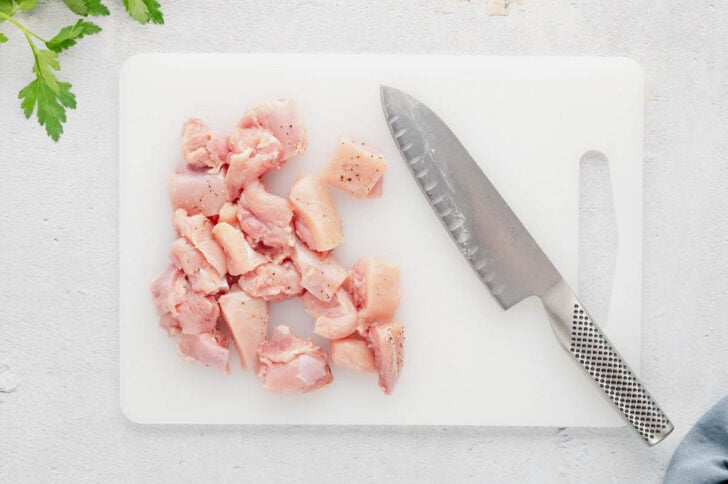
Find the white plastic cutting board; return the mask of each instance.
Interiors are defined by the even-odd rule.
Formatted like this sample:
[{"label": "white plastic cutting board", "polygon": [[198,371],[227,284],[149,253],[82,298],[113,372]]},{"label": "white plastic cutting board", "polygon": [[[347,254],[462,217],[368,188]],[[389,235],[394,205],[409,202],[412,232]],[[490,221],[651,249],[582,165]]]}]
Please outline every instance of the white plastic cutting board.
[{"label": "white plastic cutting board", "polygon": [[[641,274],[643,76],[638,66],[627,59],[449,57],[154,54],[135,56],[125,63],[120,74],[120,339],[121,407],[130,420],[147,423],[511,425],[574,426],[618,426],[621,422],[556,342],[538,300],[528,300],[507,312],[502,311],[473,274],[419,192],[388,134],[379,103],[379,84],[384,83],[403,89],[426,103],[448,123],[573,287],[577,284],[579,159],[587,150],[600,150],[609,158],[618,238],[614,287],[605,331],[635,370],[639,371]],[[406,326],[406,359],[395,394],[385,397],[372,374],[353,374],[334,367],[335,383],[311,394],[281,396],[263,392],[253,374],[241,371],[235,356],[230,376],[180,360],[174,342],[159,327],[147,286],[167,264],[167,250],[173,239],[165,179],[179,160],[179,130],[186,117],[202,117],[217,131],[229,131],[245,109],[268,97],[294,97],[308,131],[309,147],[305,155],[265,179],[282,196],[298,173],[321,170],[341,134],[350,134],[379,146],[390,163],[381,200],[356,200],[338,191],[333,194],[344,223],[345,241],[334,253],[348,267],[360,256],[373,255],[401,265],[401,303],[397,316]],[[310,334],[312,323],[297,300],[273,308],[273,324],[290,324],[301,336]]]}]

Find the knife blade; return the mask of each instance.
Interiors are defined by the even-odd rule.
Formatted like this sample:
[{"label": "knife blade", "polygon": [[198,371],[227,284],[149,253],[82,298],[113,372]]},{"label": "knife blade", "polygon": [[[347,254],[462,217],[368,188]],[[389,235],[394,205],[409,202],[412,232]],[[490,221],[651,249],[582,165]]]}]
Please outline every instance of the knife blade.
[{"label": "knife blade", "polygon": [[505,310],[530,296],[540,297],[557,340],[627,423],[650,445],[658,443],[673,430],[673,425],[620,355],[592,319],[549,259],[446,123],[424,104],[413,97],[393,87],[381,86],[380,91],[384,115],[393,138],[413,177],[446,230],[479,279]]}]

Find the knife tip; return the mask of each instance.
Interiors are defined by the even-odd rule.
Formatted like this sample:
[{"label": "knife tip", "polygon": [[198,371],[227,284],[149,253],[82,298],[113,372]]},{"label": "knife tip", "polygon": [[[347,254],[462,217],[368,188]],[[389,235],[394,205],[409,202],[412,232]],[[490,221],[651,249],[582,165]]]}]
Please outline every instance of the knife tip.
[{"label": "knife tip", "polygon": [[419,102],[410,95],[399,89],[385,84],[380,84],[380,95],[383,106],[400,103],[413,104]]},{"label": "knife tip", "polygon": [[386,117],[388,114],[389,103],[388,101],[392,88],[389,86],[380,83],[380,101]]},{"label": "knife tip", "polygon": [[388,85],[380,84],[380,97],[381,103],[385,111],[385,114],[388,114],[389,109],[392,105],[393,101],[395,101],[401,96],[402,92],[398,89]]}]

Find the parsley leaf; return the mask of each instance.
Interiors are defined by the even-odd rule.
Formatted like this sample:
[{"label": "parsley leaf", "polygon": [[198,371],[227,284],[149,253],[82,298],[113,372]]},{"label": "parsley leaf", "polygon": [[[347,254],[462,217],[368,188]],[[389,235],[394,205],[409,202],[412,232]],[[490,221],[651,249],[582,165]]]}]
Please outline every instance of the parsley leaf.
[{"label": "parsley leaf", "polygon": [[159,2],[155,0],[123,0],[124,7],[130,15],[133,18],[142,24],[146,24],[150,22],[157,24],[164,24],[164,19],[161,11]]},{"label": "parsley leaf", "polygon": [[37,0],[15,0],[14,2],[17,6],[17,10],[23,11],[25,10],[29,10],[35,7],[36,1]]},{"label": "parsley leaf", "polygon": [[33,70],[37,77],[44,80],[44,83],[48,84],[51,89],[55,91],[58,89],[57,84],[57,79],[53,71],[60,71],[60,66],[56,53],[46,50],[39,50],[33,46],[32,48],[35,59]]},{"label": "parsley leaf", "polygon": [[0,44],[7,42],[8,40],[7,36],[4,35],[6,34],[0,33]]},{"label": "parsley leaf", "polygon": [[91,35],[100,32],[101,28],[97,25],[91,22],[80,19],[76,24],[62,28],[58,34],[44,44],[52,51],[55,52],[60,52],[76,44],[77,40],[81,39],[86,35]]},{"label": "parsley leaf", "polygon": [[[11,0],[0,0],[0,13],[2,13],[8,15],[12,15],[14,12],[15,6],[13,1]],[[0,21],[4,21],[4,19],[0,19]]]},{"label": "parsley leaf", "polygon": [[57,142],[63,132],[63,124],[66,120],[66,108],[75,109],[76,105],[75,95],[70,91],[71,83],[59,82],[54,72],[60,69],[56,53],[48,50],[39,50],[31,44],[35,60],[33,71],[37,77],[19,92],[19,97],[24,114],[28,118],[32,115],[37,106],[37,117],[40,124],[45,127],[47,134]]},{"label": "parsley leaf", "polygon": [[41,78],[37,78],[20,91],[19,96],[22,100],[21,106],[27,119],[32,115],[35,106],[37,103],[37,117],[41,126],[45,126],[47,134],[55,141],[58,141],[63,131],[62,123],[66,122],[66,113],[65,108],[76,108],[75,96],[70,90],[72,84],[63,82],[58,83],[59,88],[57,92],[52,90]]},{"label": "parsley leaf", "polygon": [[79,15],[86,16],[90,15],[93,16],[108,16],[110,13],[107,7],[101,3],[101,0],[63,0],[70,10]]},{"label": "parsley leaf", "polygon": [[0,0],[0,12],[1,12],[7,15],[12,15],[16,11],[20,11],[29,10],[35,7],[36,0]]}]

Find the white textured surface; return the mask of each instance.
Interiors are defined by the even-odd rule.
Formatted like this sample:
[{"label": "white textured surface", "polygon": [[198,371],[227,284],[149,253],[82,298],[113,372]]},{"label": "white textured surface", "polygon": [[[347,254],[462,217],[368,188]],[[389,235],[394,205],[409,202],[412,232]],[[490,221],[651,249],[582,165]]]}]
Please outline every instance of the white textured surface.
[{"label": "white textured surface", "polygon": [[[483,288],[420,193],[391,138],[380,104],[379,84],[394,85],[424,101],[448,123],[572,286],[577,285],[579,242],[579,161],[586,146],[606,152],[615,188],[614,203],[619,237],[611,311],[600,322],[626,361],[639,372],[643,91],[643,74],[633,61],[622,58],[561,58],[525,57],[152,54],[136,56],[125,63],[120,76],[120,341],[121,405],[129,419],[141,423],[516,425],[615,427],[623,424],[606,400],[555,340],[540,301],[529,300],[505,312]],[[382,198],[363,202],[338,191],[331,192],[344,224],[345,241],[333,254],[347,268],[366,254],[396,262],[401,269],[401,301],[395,317],[406,325],[406,364],[395,392],[390,397],[377,390],[375,375],[362,375],[333,367],[335,383],[324,391],[295,396],[264,393],[252,372],[240,372],[234,356],[230,376],[176,358],[176,346],[159,327],[147,285],[168,265],[172,214],[165,189],[171,170],[180,162],[179,127],[188,116],[198,116],[227,133],[247,107],[268,96],[293,96],[307,129],[307,152],[265,178],[274,192],[285,196],[298,173],[320,173],[343,131],[381,149],[389,164]],[[289,324],[298,335],[312,336],[312,320],[295,300],[287,305],[272,304],[272,325]],[[448,326],[468,338],[442,338]],[[443,71],[432,77],[431,65],[440,65]]]},{"label": "white textured surface", "polygon": [[[728,368],[725,364],[728,260],[727,136],[728,81],[726,59],[728,4],[704,0],[690,3],[676,0],[659,2],[535,0],[512,6],[508,17],[488,17],[484,1],[372,2],[203,2],[165,1],[166,27],[141,27],[120,15],[118,2],[110,2],[114,16],[99,21],[106,31],[63,56],[63,76],[73,81],[80,103],[60,144],[52,145],[34,124],[23,119],[14,93],[29,80],[29,53],[19,37],[4,24],[0,29],[11,34],[11,43],[0,46],[0,130],[3,134],[0,186],[0,361],[6,364],[24,380],[14,393],[0,395],[0,475],[11,482],[58,481],[281,481],[287,479],[338,481],[356,476],[363,480],[511,482],[659,482],[671,453],[691,424],[727,390]],[[117,74],[122,61],[134,52],[151,51],[264,51],[601,55],[628,55],[642,64],[646,74],[644,295],[642,376],[676,424],[676,433],[656,448],[647,448],[626,430],[407,427],[403,428],[140,427],[126,421],[118,409],[117,256]],[[37,28],[47,34],[72,19],[56,2],[39,6],[36,16],[53,19],[54,28]]]}]

